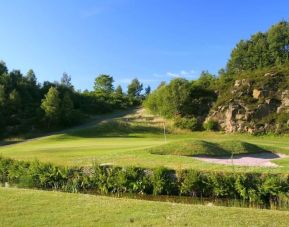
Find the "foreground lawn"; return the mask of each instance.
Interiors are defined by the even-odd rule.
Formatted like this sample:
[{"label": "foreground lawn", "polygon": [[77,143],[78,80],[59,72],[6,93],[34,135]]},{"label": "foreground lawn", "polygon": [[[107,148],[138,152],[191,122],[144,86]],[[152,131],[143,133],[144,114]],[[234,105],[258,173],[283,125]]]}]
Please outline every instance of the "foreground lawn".
[{"label": "foreground lawn", "polygon": [[[174,155],[167,155],[151,154],[150,149],[165,144],[163,135],[162,120],[152,117],[148,117],[142,113],[135,113],[122,117],[110,117],[101,122],[95,122],[79,128],[62,133],[33,140],[22,143],[5,146],[0,146],[0,155],[21,160],[31,160],[38,159],[44,162],[51,162],[61,165],[91,165],[94,160],[100,164],[106,163],[115,165],[126,166],[139,166],[153,168],[153,167],[164,166],[175,169],[186,168],[237,171],[250,171],[289,172],[289,157],[284,159],[273,161],[281,166],[277,168],[253,167],[236,167],[206,163],[190,157]],[[205,140],[211,142],[223,142],[236,140],[247,142],[270,149],[271,151],[289,154],[289,136],[278,137],[272,136],[266,136],[260,137],[236,134],[232,135],[227,135],[222,133],[204,132],[176,132],[171,129],[171,133],[167,135],[167,143],[180,142],[186,140]]]},{"label": "foreground lawn", "polygon": [[0,225],[3,226],[288,226],[289,220],[289,212],[283,211],[263,210],[244,208],[211,207],[200,205],[192,205],[163,202],[148,201],[87,195],[81,194],[73,194],[57,192],[40,191],[8,188],[0,188]]}]

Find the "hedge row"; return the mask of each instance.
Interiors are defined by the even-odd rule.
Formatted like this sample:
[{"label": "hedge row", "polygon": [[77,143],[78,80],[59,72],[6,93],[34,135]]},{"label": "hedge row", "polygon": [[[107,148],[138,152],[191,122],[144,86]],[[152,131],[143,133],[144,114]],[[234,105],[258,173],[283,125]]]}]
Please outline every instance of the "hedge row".
[{"label": "hedge row", "polygon": [[267,203],[271,201],[275,202],[289,200],[289,174],[277,174],[245,173],[210,172],[191,170],[184,170],[177,172],[164,168],[150,169],[152,170],[134,167],[125,167],[101,166],[94,164],[91,168],[77,167],[62,167],[36,161],[31,162],[25,161],[18,161],[0,157],[0,182],[14,184],[23,187],[58,190],[70,192],[79,192],[92,190],[101,193],[136,193],[160,195],[179,195],[218,198],[225,198],[240,199],[251,202],[256,202]]}]

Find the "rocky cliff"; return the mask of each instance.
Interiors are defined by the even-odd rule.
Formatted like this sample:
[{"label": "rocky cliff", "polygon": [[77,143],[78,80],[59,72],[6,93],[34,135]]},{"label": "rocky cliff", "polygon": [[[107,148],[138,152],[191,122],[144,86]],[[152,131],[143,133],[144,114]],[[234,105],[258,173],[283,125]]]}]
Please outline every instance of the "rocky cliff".
[{"label": "rocky cliff", "polygon": [[211,111],[207,119],[214,120],[218,122],[221,128],[227,132],[245,132],[254,133],[288,131],[289,125],[289,74],[286,72],[277,70],[274,72],[260,72],[256,75],[243,75],[236,79],[230,87],[221,93],[214,107]]}]

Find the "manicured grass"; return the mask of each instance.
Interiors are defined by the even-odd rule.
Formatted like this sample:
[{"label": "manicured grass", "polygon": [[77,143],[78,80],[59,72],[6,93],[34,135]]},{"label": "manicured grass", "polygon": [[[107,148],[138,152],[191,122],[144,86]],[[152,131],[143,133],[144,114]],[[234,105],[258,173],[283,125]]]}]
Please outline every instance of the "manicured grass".
[{"label": "manicured grass", "polygon": [[[100,122],[93,122],[89,124],[54,135],[32,140],[22,143],[5,146],[0,146],[0,155],[21,160],[31,160],[38,159],[43,162],[51,162],[61,165],[91,165],[94,160],[100,164],[107,163],[123,166],[139,166],[152,168],[162,166],[175,169],[186,168],[190,168],[212,170],[236,171],[289,172],[289,158],[275,161],[281,166],[276,168],[254,167],[234,167],[207,163],[185,156],[151,154],[150,149],[166,144],[164,140],[163,131],[163,120],[143,113],[144,112],[139,112],[121,117],[110,117]],[[252,144],[274,152],[289,154],[289,136],[262,136],[258,137],[242,134],[229,134],[209,132],[196,132],[178,131],[172,128],[167,121],[167,144],[172,143],[183,143],[189,141],[203,140],[212,143],[222,143],[224,147],[228,141],[230,149],[236,147],[233,141],[237,140],[239,145],[244,142]]]},{"label": "manicured grass", "polygon": [[150,153],[154,154],[167,155],[191,156],[199,156],[222,157],[227,157],[232,155],[241,154],[248,154],[264,152],[271,152],[253,144],[241,141],[235,140],[231,140],[219,142],[211,142],[203,140],[183,140],[185,141],[180,141],[169,143],[156,147],[149,149]]},{"label": "manicured grass", "polygon": [[285,211],[264,210],[245,208],[234,208],[198,205],[174,204],[176,203],[148,201],[120,198],[116,198],[78,194],[73,194],[57,192],[40,191],[8,188],[0,188],[0,214],[1,226],[104,226],[288,226],[289,220],[289,212]]}]

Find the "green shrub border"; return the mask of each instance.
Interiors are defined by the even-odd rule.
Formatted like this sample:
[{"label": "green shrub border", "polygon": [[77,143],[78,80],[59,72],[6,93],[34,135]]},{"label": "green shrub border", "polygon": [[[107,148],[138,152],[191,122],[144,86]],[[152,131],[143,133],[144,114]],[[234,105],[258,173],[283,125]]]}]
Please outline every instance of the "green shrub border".
[{"label": "green shrub border", "polygon": [[220,198],[239,199],[250,202],[268,203],[272,201],[277,203],[284,200],[289,201],[289,174],[253,173],[242,173],[220,172],[193,170],[194,169],[176,171],[162,167],[154,169],[147,169],[136,167],[126,167],[104,166],[95,164],[91,167],[67,167],[59,166],[49,163],[42,163],[38,161],[21,161],[0,157],[0,181],[2,184],[7,183],[21,187],[51,190],[58,190],[68,192],[84,192],[92,190],[99,193],[131,193],[161,195],[175,195]]}]

